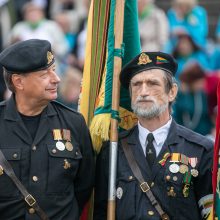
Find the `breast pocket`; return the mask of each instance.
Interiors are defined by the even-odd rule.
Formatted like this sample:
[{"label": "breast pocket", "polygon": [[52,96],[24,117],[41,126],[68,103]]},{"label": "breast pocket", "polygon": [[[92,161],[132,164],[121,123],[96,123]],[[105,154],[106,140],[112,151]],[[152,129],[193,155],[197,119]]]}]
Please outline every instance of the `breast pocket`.
[{"label": "breast pocket", "polygon": [[[10,197],[15,197],[19,195],[19,191],[17,187],[16,187],[14,183],[11,179],[5,172],[3,169],[3,174],[1,171],[0,180],[0,196],[1,198]],[[11,148],[3,148],[1,150],[4,156],[11,166],[14,171],[14,172],[18,179],[20,179],[20,169],[21,163],[20,165],[21,155],[21,149]]]},{"label": "breast pocket", "polygon": [[72,151],[68,151],[65,149],[64,151],[60,151],[56,149],[55,145],[49,145],[47,146],[49,154],[48,165],[48,174],[47,189],[47,193],[64,193],[68,192],[73,189],[73,185],[74,179],[77,173],[78,167],[79,169],[79,164],[82,158],[82,155],[80,150],[78,146],[74,146],[73,150]]},{"label": "breast pocket", "polygon": [[134,178],[130,178],[131,176],[127,175],[129,176],[124,176],[117,179],[116,197],[117,215],[117,219],[120,220],[130,220],[135,218],[136,210],[136,182]]}]

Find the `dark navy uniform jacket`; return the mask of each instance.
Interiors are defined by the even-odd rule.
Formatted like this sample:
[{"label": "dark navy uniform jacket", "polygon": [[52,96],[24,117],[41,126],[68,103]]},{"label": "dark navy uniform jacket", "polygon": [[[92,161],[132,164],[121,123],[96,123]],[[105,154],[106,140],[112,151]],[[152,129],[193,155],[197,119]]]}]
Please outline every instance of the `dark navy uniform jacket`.
[{"label": "dark navy uniform jacket", "polygon": [[[52,220],[78,220],[81,210],[90,196],[94,181],[94,157],[90,135],[85,123],[84,118],[78,113],[65,107],[58,103],[52,102],[43,110],[34,142],[16,109],[15,101],[13,95],[9,100],[0,103],[0,148],[8,161],[12,166],[17,176],[30,193],[34,196],[40,206]],[[25,202],[21,194],[10,178],[4,173],[0,178],[0,220],[40,220],[36,213],[30,214],[29,208]],[[53,136],[53,129],[68,129],[71,133],[71,142],[73,146],[73,151],[59,151],[56,147],[56,142]],[[64,170],[65,159],[70,166]]]},{"label": "dark navy uniform jacket", "polygon": [[[135,158],[144,178],[151,186],[151,190],[161,205],[165,212],[169,215],[171,220],[201,220],[205,214],[210,211],[210,202],[212,202],[212,176],[211,172],[213,151],[213,143],[205,137],[195,133],[179,125],[173,119],[168,136],[153,166],[151,171],[147,162],[138,138],[138,130],[137,126],[132,129],[121,134],[119,139],[126,138],[128,144],[132,149]],[[116,183],[116,220],[160,220],[161,218],[146,196],[141,190],[139,184],[131,170],[126,159],[122,148],[119,141],[118,154],[117,174]],[[97,160],[95,191],[95,199],[94,220],[101,220],[106,219],[106,215],[108,191],[108,170],[109,148],[108,144],[102,148]],[[196,157],[198,161],[196,168],[200,174],[196,177],[192,177],[188,197],[183,197],[184,175],[179,172],[174,174],[168,169],[171,164],[169,157],[163,167],[159,162],[163,159],[163,154],[168,153],[180,153],[190,157]],[[172,188],[175,195],[170,197],[168,194]],[[188,165],[190,170],[190,165]]]}]

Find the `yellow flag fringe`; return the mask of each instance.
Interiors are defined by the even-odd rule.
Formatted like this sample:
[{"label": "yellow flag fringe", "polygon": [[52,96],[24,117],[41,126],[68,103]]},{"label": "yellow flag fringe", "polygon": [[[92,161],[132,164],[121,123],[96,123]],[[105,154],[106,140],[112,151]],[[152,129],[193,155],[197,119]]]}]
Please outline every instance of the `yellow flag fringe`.
[{"label": "yellow flag fringe", "polygon": [[102,113],[104,114],[99,114],[94,116],[91,122],[90,129],[91,136],[95,151],[99,154],[103,141],[105,141],[109,140],[110,122],[111,114],[109,113]]}]

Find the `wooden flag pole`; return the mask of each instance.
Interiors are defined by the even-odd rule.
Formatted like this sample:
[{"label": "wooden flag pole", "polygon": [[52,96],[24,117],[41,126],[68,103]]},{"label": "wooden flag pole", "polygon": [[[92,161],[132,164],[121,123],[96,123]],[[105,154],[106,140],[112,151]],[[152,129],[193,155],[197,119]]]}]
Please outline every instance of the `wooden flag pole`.
[{"label": "wooden flag pole", "polygon": [[[115,118],[111,118],[110,140],[109,169],[109,178],[108,201],[108,208],[107,219],[110,220],[115,220],[115,210],[116,204],[115,200],[116,194],[116,182],[117,160],[118,138],[118,120]],[[124,7],[125,3],[124,0],[116,0],[115,17],[114,27],[115,39],[115,49],[121,49],[121,47],[123,40],[124,17]],[[117,56],[114,56],[114,70],[113,74],[112,97],[112,109],[115,113],[119,111],[120,94],[120,88],[119,75],[121,70],[122,64],[122,58]]]}]

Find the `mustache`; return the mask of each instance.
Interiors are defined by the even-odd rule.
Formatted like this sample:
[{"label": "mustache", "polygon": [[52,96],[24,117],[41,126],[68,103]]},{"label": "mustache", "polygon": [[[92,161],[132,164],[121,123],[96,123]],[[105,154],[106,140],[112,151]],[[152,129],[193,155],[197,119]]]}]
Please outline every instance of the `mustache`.
[{"label": "mustache", "polygon": [[155,102],[155,99],[151,97],[147,96],[139,96],[136,98],[136,102],[141,101],[150,101]]}]

